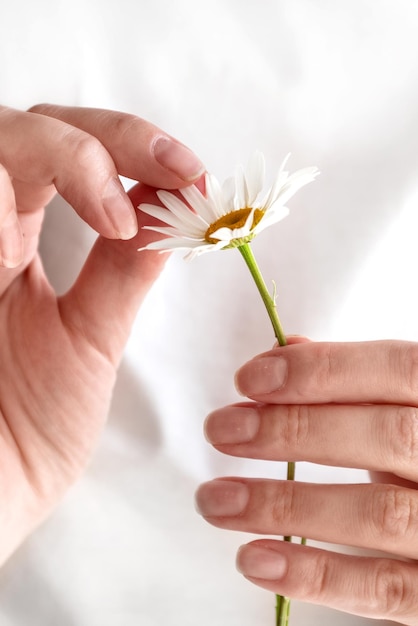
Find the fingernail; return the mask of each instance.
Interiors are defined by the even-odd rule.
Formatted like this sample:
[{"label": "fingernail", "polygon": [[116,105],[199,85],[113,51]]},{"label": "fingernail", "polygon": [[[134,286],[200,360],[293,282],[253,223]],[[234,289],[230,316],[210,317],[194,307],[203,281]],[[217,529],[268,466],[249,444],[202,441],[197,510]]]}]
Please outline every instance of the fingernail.
[{"label": "fingernail", "polygon": [[3,223],[0,232],[0,263],[4,268],[13,269],[19,266],[23,259],[23,237],[21,227],[16,212],[12,211]]},{"label": "fingernail", "polygon": [[102,197],[103,207],[115,231],[116,235],[119,239],[130,239],[136,235],[138,231],[138,224],[136,215],[133,206],[123,188],[119,180],[113,178],[108,181]]},{"label": "fingernail", "polygon": [[205,171],[205,167],[195,154],[188,148],[170,137],[160,136],[156,140],[153,146],[154,156],[158,163],[185,181],[190,182],[200,177]]},{"label": "fingernail", "polygon": [[285,575],[287,568],[287,559],[281,554],[272,549],[251,545],[246,545],[239,549],[237,557],[237,568],[239,572],[248,577],[269,580],[275,580],[280,579]]},{"label": "fingernail", "polygon": [[226,408],[216,411],[209,415],[205,423],[205,435],[208,441],[213,444],[236,444],[249,442],[253,440],[259,430],[260,424],[260,417],[257,410],[246,407],[226,407]]},{"label": "fingernail", "polygon": [[276,356],[267,356],[254,359],[247,363],[237,371],[235,378],[235,382],[238,392],[245,396],[256,396],[271,393],[280,389],[284,385],[287,375],[287,362],[284,357]]},{"label": "fingernail", "polygon": [[249,490],[245,484],[237,481],[219,480],[214,480],[200,486],[196,494],[196,507],[198,512],[205,517],[217,517],[234,516],[239,514],[244,510],[248,503],[249,499]]}]

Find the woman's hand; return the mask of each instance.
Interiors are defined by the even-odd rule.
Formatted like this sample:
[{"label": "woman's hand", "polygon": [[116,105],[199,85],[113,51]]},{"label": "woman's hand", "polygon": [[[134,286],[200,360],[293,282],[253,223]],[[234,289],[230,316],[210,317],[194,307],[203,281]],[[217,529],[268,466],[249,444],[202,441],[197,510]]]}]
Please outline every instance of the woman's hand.
[{"label": "woman's hand", "polygon": [[387,552],[381,558],[352,556],[270,539],[260,539],[242,547],[238,555],[238,569],[252,582],[275,593],[369,617],[393,620],[413,626],[418,622],[418,344],[393,341],[364,343],[299,343],[262,354],[243,366],[236,375],[237,390],[254,401],[224,408],[211,414],[206,421],[206,437],[220,451],[233,456],[284,461],[301,461],[380,472],[380,484],[339,485],[238,478],[219,479],[202,485],[197,494],[198,507],[205,518],[216,526],[267,535],[292,535],[320,541]]},{"label": "woman's hand", "polygon": [[[51,509],[65,490],[86,466],[107,414],[119,360],[140,303],[161,269],[167,255],[136,251],[153,237],[148,230],[138,230],[138,224],[143,218],[135,208],[140,202],[156,200],[150,187],[180,188],[199,178],[203,171],[202,164],[189,150],[150,123],[136,117],[110,111],[40,105],[26,113],[0,107],[0,538],[0,562],[4,560],[30,531]],[[74,286],[63,297],[57,297],[47,280],[37,249],[45,206],[57,191],[66,199],[99,236]],[[119,174],[141,182],[127,195],[118,178]]]}]

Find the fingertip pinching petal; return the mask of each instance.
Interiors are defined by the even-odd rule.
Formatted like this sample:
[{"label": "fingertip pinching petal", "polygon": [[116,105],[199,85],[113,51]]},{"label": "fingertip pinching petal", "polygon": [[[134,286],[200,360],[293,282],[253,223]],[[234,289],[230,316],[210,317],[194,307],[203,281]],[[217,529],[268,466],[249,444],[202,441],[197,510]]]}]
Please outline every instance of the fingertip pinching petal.
[{"label": "fingertip pinching petal", "polygon": [[258,233],[287,216],[289,212],[284,205],[299,189],[316,178],[320,171],[315,167],[308,167],[297,171],[290,175],[285,169],[290,154],[282,162],[277,175],[263,200],[261,196],[264,187],[266,166],[264,155],[258,150],[251,157],[245,171],[241,165],[236,168],[235,176],[228,179],[221,186],[216,177],[209,173],[205,173],[205,194],[193,185],[182,189],[175,193],[164,190],[157,191],[158,198],[164,207],[147,204],[140,205],[140,209],[164,223],[170,228],[149,225],[147,228],[165,235],[164,243],[159,243],[157,248],[190,250],[189,258],[193,258],[207,252],[238,246],[251,241]]}]

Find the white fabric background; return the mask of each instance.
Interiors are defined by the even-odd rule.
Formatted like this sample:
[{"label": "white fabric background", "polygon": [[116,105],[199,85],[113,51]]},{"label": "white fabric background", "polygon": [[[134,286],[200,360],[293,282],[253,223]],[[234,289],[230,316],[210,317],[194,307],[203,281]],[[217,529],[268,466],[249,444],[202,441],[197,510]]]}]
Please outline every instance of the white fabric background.
[{"label": "white fabric background", "polygon": [[[418,41],[416,37],[418,6],[414,0],[268,0],[262,1],[138,0],[16,0],[0,10],[0,102],[20,109],[40,101],[121,109],[145,117],[190,145],[219,178],[227,176],[257,148],[265,153],[271,176],[287,152],[291,151],[290,169],[317,164],[322,176],[290,201],[291,217],[261,235],[253,245],[265,278],[278,283],[280,313],[286,331],[306,334],[315,339],[347,340],[381,338],[418,339],[416,281],[418,253],[416,242],[418,183]],[[235,549],[249,537],[211,528],[194,512],[193,495],[199,482],[224,473],[284,477],[284,465],[224,458],[205,444],[201,425],[208,411],[236,399],[232,374],[244,360],[272,345],[272,331],[239,254],[230,250],[185,264],[180,256],[173,256],[138,316],[121,368],[108,425],[84,479],[74,487],[52,517],[30,538],[0,572],[0,626],[192,626],[251,626],[274,623],[274,597],[244,581],[234,568]],[[48,212],[42,246],[51,280],[61,292],[71,283],[94,237],[59,199]],[[292,625],[365,624],[369,621],[297,602],[293,603]],[[341,481],[366,480],[364,473],[299,464],[298,477],[308,480]]]}]

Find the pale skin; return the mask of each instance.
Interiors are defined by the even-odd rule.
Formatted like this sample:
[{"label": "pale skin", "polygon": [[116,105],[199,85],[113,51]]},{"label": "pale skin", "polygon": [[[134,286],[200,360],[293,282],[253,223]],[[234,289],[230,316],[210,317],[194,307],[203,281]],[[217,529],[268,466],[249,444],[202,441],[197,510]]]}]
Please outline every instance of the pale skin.
[{"label": "pale skin", "polygon": [[[41,105],[28,113],[0,108],[0,503],[0,562],[4,562],[23,539],[50,511],[88,463],[107,415],[118,365],[136,313],[147,291],[161,270],[167,255],[136,250],[149,241],[149,232],[140,228],[142,217],[136,208],[141,201],[156,201],[151,187],[180,188],[200,178],[204,168],[196,156],[161,130],[142,119],[114,112]],[[57,297],[47,280],[37,249],[45,206],[58,191],[99,235],[74,286],[63,297]],[[127,195],[119,181],[118,173],[141,182]]]},{"label": "pale skin", "polygon": [[[164,265],[166,254],[136,251],[156,235],[140,228],[146,218],[134,208],[141,202],[157,203],[153,187],[176,189],[199,180],[205,168],[190,151],[145,120],[115,112],[39,105],[27,113],[0,107],[0,503],[0,562],[4,562],[22,541],[44,519],[87,465],[105,422],[120,359],[139,305]],[[388,551],[388,558],[358,558],[263,538],[242,547],[238,556],[238,568],[249,580],[271,591],[361,615],[392,620],[418,626],[418,493],[415,486],[418,479],[418,345],[393,341],[356,344],[319,344],[292,338],[288,347],[275,349],[246,363],[235,377],[239,391],[251,401],[212,412],[206,423],[206,437],[222,452],[238,456],[286,461],[300,459],[328,465],[363,468],[379,474],[382,484],[330,486],[235,478],[219,479],[201,486],[197,494],[198,506],[207,520],[217,526],[270,535],[294,534],[317,540]],[[99,236],[75,284],[65,295],[57,297],[47,280],[37,250],[45,206],[58,191]],[[127,196],[117,179],[119,174],[140,181]]]},{"label": "pale skin", "polygon": [[372,484],[349,485],[315,484],[235,477],[218,479],[202,485],[197,494],[198,508],[207,521],[221,528],[245,531],[262,535],[290,535],[365,549],[384,551],[381,556],[354,556],[272,539],[260,539],[241,547],[237,559],[238,570],[253,583],[278,594],[372,618],[387,619],[414,626],[418,621],[418,344],[395,341],[360,343],[314,343],[294,338],[289,345],[260,355],[243,366],[236,375],[237,390],[254,401],[216,410],[206,420],[207,439],[221,452],[234,456],[283,461],[305,461],[332,466],[369,469],[375,480]]}]

